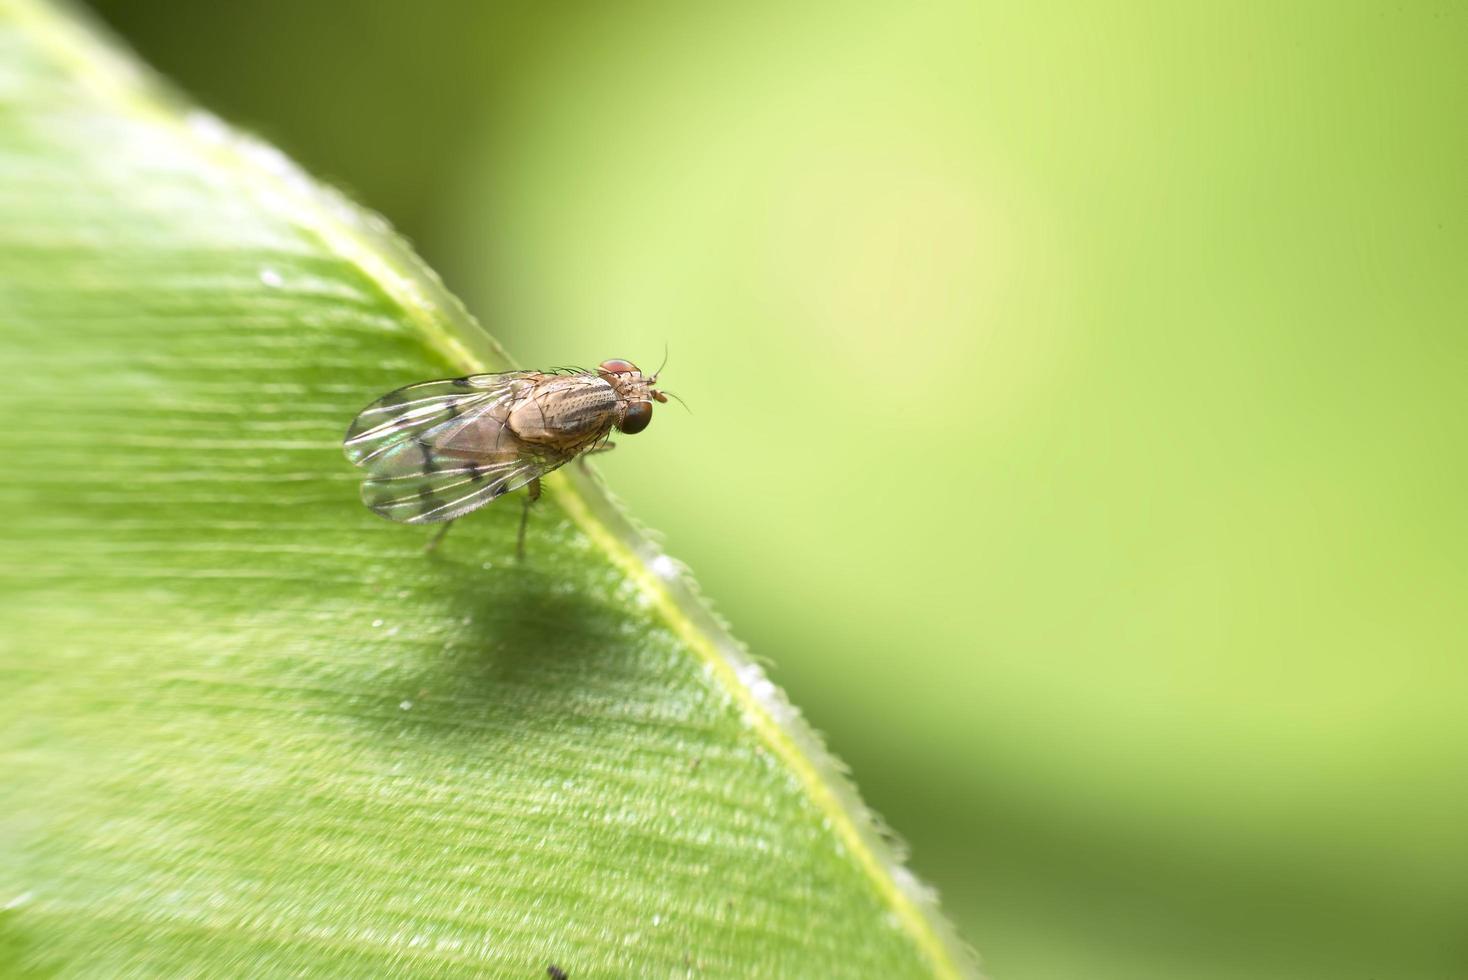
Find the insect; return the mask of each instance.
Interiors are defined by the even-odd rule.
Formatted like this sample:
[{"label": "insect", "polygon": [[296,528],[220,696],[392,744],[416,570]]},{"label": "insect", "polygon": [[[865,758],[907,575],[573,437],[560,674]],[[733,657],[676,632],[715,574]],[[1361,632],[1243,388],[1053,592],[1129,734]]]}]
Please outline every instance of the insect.
[{"label": "insect", "polygon": [[540,495],[540,477],[581,455],[610,449],[609,437],[613,429],[629,435],[643,431],[651,421],[653,402],[667,402],[668,394],[653,387],[660,372],[645,376],[631,361],[610,358],[594,370],[517,371],[424,382],[391,391],[361,410],[348,429],[343,446],[348,459],[367,473],[361,488],[362,501],[381,517],[407,524],[444,524],[427,548],[435,547],[454,520],[516,489],[528,487],[517,540],[517,555],[523,558],[529,507]]}]

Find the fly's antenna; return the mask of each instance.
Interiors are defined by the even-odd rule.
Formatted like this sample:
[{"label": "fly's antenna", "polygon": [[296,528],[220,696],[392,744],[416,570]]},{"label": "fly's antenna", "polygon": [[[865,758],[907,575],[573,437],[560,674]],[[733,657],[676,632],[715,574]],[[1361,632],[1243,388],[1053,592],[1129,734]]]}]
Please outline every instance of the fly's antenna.
[{"label": "fly's antenna", "polygon": [[670,391],[664,390],[659,390],[659,394],[675,399],[685,410],[692,414],[691,409],[681,397]]},{"label": "fly's antenna", "polygon": [[665,346],[664,357],[659,367],[652,375],[649,382],[655,383],[667,363],[668,359],[669,351],[667,342],[665,340]]}]

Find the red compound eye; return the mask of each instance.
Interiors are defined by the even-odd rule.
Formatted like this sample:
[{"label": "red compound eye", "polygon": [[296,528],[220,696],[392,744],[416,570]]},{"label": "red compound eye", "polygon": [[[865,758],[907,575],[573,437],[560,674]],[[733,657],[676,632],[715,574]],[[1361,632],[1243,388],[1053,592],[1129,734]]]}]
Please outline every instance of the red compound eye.
[{"label": "red compound eye", "polygon": [[613,374],[640,373],[638,368],[629,361],[621,359],[610,359],[601,363],[598,370],[603,373]]},{"label": "red compound eye", "polygon": [[653,405],[649,402],[637,402],[628,405],[624,418],[619,427],[624,434],[635,434],[644,430],[651,421]]}]

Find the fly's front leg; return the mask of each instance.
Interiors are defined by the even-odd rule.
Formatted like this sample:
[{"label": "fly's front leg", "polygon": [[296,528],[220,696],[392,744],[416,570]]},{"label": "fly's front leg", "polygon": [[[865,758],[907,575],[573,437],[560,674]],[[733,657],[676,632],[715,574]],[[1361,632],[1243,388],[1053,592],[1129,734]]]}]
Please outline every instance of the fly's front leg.
[{"label": "fly's front leg", "polygon": [[583,471],[587,471],[587,461],[590,456],[607,453],[611,451],[615,448],[615,444],[609,442],[585,451],[578,458],[578,463],[583,469]]},{"label": "fly's front leg", "polygon": [[434,552],[455,521],[451,520],[443,523],[424,546],[425,553],[430,553]]},{"label": "fly's front leg", "polygon": [[539,498],[541,490],[540,477],[535,477],[527,484],[527,491],[522,512],[522,519],[520,524],[517,545],[517,560],[523,561],[525,557],[525,538],[530,506]]}]

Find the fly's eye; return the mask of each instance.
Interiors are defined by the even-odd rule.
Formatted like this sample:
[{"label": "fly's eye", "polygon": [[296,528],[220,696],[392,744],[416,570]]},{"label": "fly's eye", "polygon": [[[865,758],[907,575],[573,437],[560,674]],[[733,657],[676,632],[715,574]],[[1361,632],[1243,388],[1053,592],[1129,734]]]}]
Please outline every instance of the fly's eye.
[{"label": "fly's eye", "polygon": [[601,363],[598,370],[603,373],[612,374],[639,373],[639,369],[629,361],[621,359],[610,359]]},{"label": "fly's eye", "polygon": [[649,402],[636,402],[628,405],[622,422],[618,428],[625,434],[635,434],[644,430],[651,421],[653,405]]}]

